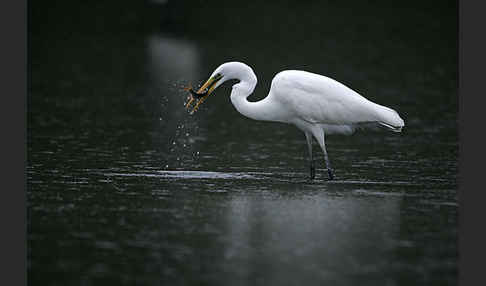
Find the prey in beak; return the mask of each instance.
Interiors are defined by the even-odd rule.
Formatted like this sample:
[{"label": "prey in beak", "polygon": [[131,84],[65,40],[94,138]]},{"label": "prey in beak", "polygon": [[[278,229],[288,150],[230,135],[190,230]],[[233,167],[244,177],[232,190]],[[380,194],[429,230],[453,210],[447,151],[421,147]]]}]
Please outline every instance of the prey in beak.
[{"label": "prey in beak", "polygon": [[189,101],[186,105],[186,109],[189,109],[194,100],[198,100],[196,104],[190,113],[192,115],[199,107],[204,101],[214,90],[216,86],[216,84],[222,77],[223,76],[219,73],[207,80],[200,88],[196,93],[192,88],[193,87],[184,88],[184,90],[186,90],[190,92],[191,97]]}]

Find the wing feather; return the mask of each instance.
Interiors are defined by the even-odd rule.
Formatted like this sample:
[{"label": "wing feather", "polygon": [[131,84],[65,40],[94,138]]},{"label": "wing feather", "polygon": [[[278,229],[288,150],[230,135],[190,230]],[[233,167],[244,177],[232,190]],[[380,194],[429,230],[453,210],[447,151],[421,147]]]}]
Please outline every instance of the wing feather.
[{"label": "wing feather", "polygon": [[299,119],[314,123],[333,125],[351,125],[366,122],[381,122],[393,126],[403,126],[403,121],[394,110],[377,104],[370,101],[348,87],[328,77],[304,71],[289,70],[278,73],[272,81],[271,92],[275,99],[279,101],[282,107]]}]

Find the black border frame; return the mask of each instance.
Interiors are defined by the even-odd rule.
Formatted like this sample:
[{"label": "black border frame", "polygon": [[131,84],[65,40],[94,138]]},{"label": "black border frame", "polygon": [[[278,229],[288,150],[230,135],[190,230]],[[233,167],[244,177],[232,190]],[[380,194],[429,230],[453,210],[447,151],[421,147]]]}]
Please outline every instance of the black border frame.
[{"label": "black border frame", "polygon": [[486,63],[485,58],[486,44],[484,27],[486,27],[484,12],[486,8],[486,3],[481,1],[461,0],[459,4],[459,32],[458,36],[459,46],[459,109],[458,113],[459,151],[459,171],[458,182],[459,188],[458,192],[459,202],[459,236],[458,240],[459,262],[459,285],[479,285],[484,284],[484,256],[486,252],[486,238],[484,224],[486,198],[483,180],[484,176],[481,164],[485,155],[486,140],[484,136],[484,120],[481,116],[484,112],[486,94],[482,85],[484,81]]},{"label": "black border frame", "polygon": [[[3,103],[0,122],[3,128],[2,147],[3,178],[7,180],[3,185],[0,216],[2,220],[2,264],[1,279],[3,285],[27,285],[27,226],[26,180],[25,171],[27,155],[26,123],[27,107],[26,103],[28,87],[28,0],[20,1],[3,1],[0,6],[2,34],[4,38],[0,46],[2,50],[1,57]],[[460,0],[459,5],[459,32],[458,36],[459,46],[459,163],[459,260],[459,285],[478,285],[484,278],[483,256],[486,252],[486,238],[483,221],[486,197],[481,178],[483,176],[481,162],[485,155],[484,147],[485,143],[481,114],[484,108],[485,95],[482,86],[484,80],[486,63],[484,54],[486,50],[484,31],[485,23],[483,14],[486,9],[484,2],[471,0]]]},{"label": "black border frame", "polygon": [[26,127],[27,110],[26,103],[28,86],[27,81],[28,70],[27,43],[28,12],[26,0],[19,1],[3,1],[0,5],[0,28],[2,33],[0,66],[2,71],[1,76],[2,99],[0,120],[3,134],[1,142],[2,174],[2,196],[0,208],[0,216],[2,231],[0,236],[2,241],[1,245],[2,269],[0,273],[1,280],[3,285],[27,285],[27,239],[26,177],[25,172],[27,153]]}]

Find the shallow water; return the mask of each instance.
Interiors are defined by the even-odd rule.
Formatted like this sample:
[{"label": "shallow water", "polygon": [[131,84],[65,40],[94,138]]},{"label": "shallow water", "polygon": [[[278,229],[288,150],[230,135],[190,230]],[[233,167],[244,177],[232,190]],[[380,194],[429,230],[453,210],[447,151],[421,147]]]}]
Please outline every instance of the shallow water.
[{"label": "shallow water", "polygon": [[[220,13],[224,28],[216,35],[205,33],[216,19],[209,17],[206,21],[172,18],[157,28],[134,32],[101,33],[77,26],[57,27],[55,31],[36,29],[31,38],[31,91],[28,100],[28,272],[30,285],[94,285],[105,283],[120,285],[325,285],[455,285],[457,277],[457,159],[458,153],[456,48],[454,26],[444,19],[448,16],[457,17],[453,8],[438,13],[425,7],[396,11],[390,8],[359,7],[377,16],[356,16],[354,21],[344,21],[347,9],[329,1],[318,14],[316,4],[279,7],[275,13],[305,13],[305,19],[299,18],[304,28],[315,23],[336,23],[347,35],[329,28],[307,30],[304,40],[301,25],[278,26],[255,11],[254,29],[232,24],[227,18],[240,16]],[[351,86],[371,100],[396,109],[407,122],[403,132],[359,132],[352,136],[328,136],[328,151],[337,179],[328,182],[322,154],[315,144],[318,162],[317,179],[309,181],[305,136],[292,125],[251,121],[238,114],[229,101],[230,83],[220,87],[192,117],[182,108],[187,95],[181,88],[189,83],[200,84],[219,63],[234,59],[245,61],[255,69],[259,83],[251,100],[263,99],[275,73],[283,69],[298,68],[329,75]],[[201,15],[229,7],[208,4],[202,8]],[[175,13],[194,13],[182,4],[171,6]],[[65,30],[75,30],[69,37],[61,33]],[[286,45],[278,33],[286,32]],[[245,41],[233,40],[236,32]],[[240,7],[242,15],[251,10]],[[406,17],[412,11],[415,19]]]}]

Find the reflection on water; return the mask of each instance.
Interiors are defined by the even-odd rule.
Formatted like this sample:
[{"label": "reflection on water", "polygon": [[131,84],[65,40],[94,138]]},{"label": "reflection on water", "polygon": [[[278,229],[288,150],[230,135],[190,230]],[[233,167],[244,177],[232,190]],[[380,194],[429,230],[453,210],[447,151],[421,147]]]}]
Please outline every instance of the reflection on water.
[{"label": "reflection on water", "polygon": [[[32,80],[28,119],[28,282],[33,285],[362,285],[454,285],[457,277],[457,100],[453,38],[441,32],[446,22],[433,11],[366,9],[381,16],[366,21],[360,16],[351,21],[346,8],[336,2],[274,7],[280,15],[308,14],[298,20],[301,25],[275,25],[274,14],[242,5],[240,14],[222,13],[220,6],[206,2],[197,16],[187,3],[167,1],[167,5],[185,17],[173,31],[99,35],[86,33],[64,38],[46,31],[32,37]],[[328,138],[328,152],[336,172],[336,181],[328,182],[322,154],[318,153],[317,179],[309,181],[305,139],[301,132],[289,125],[251,121],[238,114],[229,102],[230,85],[220,87],[196,115],[190,117],[183,107],[186,95],[179,87],[189,83],[197,85],[221,62],[236,58],[254,66],[259,77],[256,96],[263,97],[274,74],[284,68],[305,68],[341,79],[378,102],[395,107],[406,118],[407,125],[403,133],[359,132],[351,137],[333,136]],[[237,20],[251,9],[257,28],[248,29],[223,21],[228,18]],[[200,33],[217,21],[224,26],[216,33]],[[301,27],[315,27],[316,23],[323,23],[325,28],[307,33]],[[241,40],[225,36],[231,31],[238,31]],[[265,19],[270,20],[271,34],[263,28]],[[402,19],[413,22],[407,29]],[[221,17],[208,17],[211,10]],[[278,37],[278,31],[285,32],[285,38]],[[425,37],[429,46],[423,47]]]},{"label": "reflection on water", "polygon": [[[400,198],[387,199],[377,208],[374,200],[344,199],[324,191],[301,197],[298,195],[262,200],[258,197],[237,197],[233,198],[225,216],[228,238],[222,251],[224,256],[223,269],[232,274],[234,279],[245,281],[248,285],[261,280],[274,285],[296,284],[313,285],[324,283],[353,283],[352,276],[362,276],[365,283],[373,280],[392,281],[388,276],[390,270],[388,264],[393,254],[391,250],[397,244],[396,239],[399,226],[399,208]],[[233,269],[238,269],[234,274]]]}]

